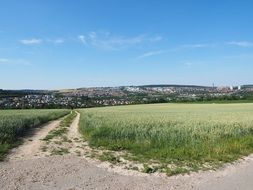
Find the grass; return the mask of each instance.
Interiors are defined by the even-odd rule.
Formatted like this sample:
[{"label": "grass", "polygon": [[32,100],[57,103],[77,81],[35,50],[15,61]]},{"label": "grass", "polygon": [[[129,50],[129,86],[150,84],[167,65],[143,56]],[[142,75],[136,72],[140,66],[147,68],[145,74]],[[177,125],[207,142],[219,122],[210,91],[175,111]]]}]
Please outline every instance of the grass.
[{"label": "grass", "polygon": [[157,168],[149,166],[148,164],[144,164],[143,172],[146,173],[153,173],[157,171]]},{"label": "grass", "polygon": [[63,137],[63,141],[68,141],[67,137],[63,135],[67,133],[69,127],[76,116],[77,115],[75,111],[73,111],[61,121],[59,127],[58,127],[55,129],[49,132],[49,134],[42,140],[48,141],[54,138],[54,137],[61,136]]},{"label": "grass", "polygon": [[[101,147],[105,149],[116,151],[126,150],[133,155],[128,158],[139,161],[145,164],[147,172],[153,172],[151,165],[153,162],[161,164],[168,175],[172,175],[180,173],[186,173],[190,171],[195,171],[215,168],[224,163],[234,161],[242,156],[247,155],[253,152],[253,104],[248,104],[169,104],[139,105],[112,107],[84,109],[79,110],[81,114],[80,127],[80,131],[89,142],[90,146],[96,148]],[[112,155],[104,159],[115,159]]]},{"label": "grass", "polygon": [[52,120],[59,118],[69,113],[69,111],[67,110],[55,110],[51,109],[49,110],[0,110],[0,160],[3,160],[5,156],[11,148],[12,148],[20,144],[19,136],[20,137],[21,137],[25,135],[27,131],[31,128],[40,126],[40,125],[49,121]]},{"label": "grass", "polygon": [[100,155],[99,159],[102,161],[107,161],[111,163],[115,164],[119,162],[120,162],[117,156],[116,157],[113,153],[109,152],[107,152],[103,153],[102,155]]},{"label": "grass", "polygon": [[51,151],[51,155],[63,155],[69,153],[68,149],[66,148],[57,148],[59,149],[54,149]]}]

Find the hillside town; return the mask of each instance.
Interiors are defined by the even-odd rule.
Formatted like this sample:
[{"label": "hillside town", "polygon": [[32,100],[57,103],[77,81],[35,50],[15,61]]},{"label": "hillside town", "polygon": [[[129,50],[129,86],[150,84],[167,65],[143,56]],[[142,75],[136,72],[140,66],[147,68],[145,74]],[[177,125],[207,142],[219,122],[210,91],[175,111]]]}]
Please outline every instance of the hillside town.
[{"label": "hillside town", "polygon": [[212,101],[213,100],[242,100],[252,98],[253,86],[249,85],[239,86],[215,87],[196,86],[178,85],[149,85],[145,86],[134,86],[112,87],[101,87],[85,88],[62,90],[47,91],[19,90],[0,90],[0,109],[10,109],[17,108],[15,109],[34,108],[83,108],[105,106],[125,105],[134,104],[153,103],[176,102]]}]

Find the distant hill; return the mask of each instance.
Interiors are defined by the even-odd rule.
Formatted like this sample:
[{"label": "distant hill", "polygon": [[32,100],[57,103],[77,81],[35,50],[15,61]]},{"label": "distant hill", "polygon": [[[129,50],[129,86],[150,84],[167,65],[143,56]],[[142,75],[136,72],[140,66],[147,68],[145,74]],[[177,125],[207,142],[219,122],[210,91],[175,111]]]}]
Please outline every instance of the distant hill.
[{"label": "distant hill", "polygon": [[50,91],[40,90],[26,90],[28,89],[22,90],[4,90],[0,89],[0,97],[4,98],[5,97],[16,97],[23,96],[29,94],[46,94]]},{"label": "distant hill", "polygon": [[[130,87],[149,88],[163,88],[167,87],[172,88],[184,88],[209,89],[214,88],[210,86],[192,85],[187,85],[167,84],[152,84],[150,85],[131,85],[127,86],[109,87],[85,87],[73,89],[65,89],[45,90],[36,90],[30,89],[12,90],[8,90],[0,89],[0,97],[9,96],[20,96],[28,94],[40,94],[63,93],[71,93],[77,91],[85,91],[88,89],[98,89],[104,91],[102,90],[113,89],[122,89],[125,87]],[[253,84],[249,84],[245,85],[241,85],[241,87],[242,89],[253,88]]]},{"label": "distant hill", "polygon": [[242,88],[253,88],[253,84],[249,84],[247,85],[242,85]]},{"label": "distant hill", "polygon": [[152,87],[150,88],[155,87],[169,87],[184,88],[188,88],[186,87],[191,88],[213,88],[209,86],[205,86],[191,85],[173,85],[167,84],[169,85],[165,84],[155,84],[153,85],[141,85],[136,87]]}]

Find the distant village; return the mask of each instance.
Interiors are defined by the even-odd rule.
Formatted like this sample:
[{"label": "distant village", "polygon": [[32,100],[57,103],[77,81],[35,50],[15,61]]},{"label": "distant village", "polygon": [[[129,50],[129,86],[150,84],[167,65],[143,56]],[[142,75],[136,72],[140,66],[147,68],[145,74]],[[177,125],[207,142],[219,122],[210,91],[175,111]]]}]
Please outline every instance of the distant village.
[{"label": "distant village", "polygon": [[183,102],[206,101],[238,100],[250,100],[253,96],[253,86],[249,85],[239,86],[213,87],[181,85],[148,85],[144,86],[134,86],[112,87],[103,87],[85,88],[61,90],[50,91],[20,90],[0,90],[0,109],[15,109],[49,108],[84,108],[104,106],[126,105],[135,104],[155,103],[174,102]]}]

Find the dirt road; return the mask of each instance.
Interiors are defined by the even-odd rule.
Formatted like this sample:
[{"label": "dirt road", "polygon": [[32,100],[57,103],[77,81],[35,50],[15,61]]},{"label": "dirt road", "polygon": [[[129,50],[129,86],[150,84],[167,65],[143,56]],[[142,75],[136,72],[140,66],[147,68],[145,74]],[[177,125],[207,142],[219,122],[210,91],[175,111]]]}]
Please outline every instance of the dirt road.
[{"label": "dirt road", "polygon": [[42,139],[52,130],[59,125],[59,124],[61,120],[61,119],[54,121],[53,121],[40,127],[41,128],[36,128],[30,131],[30,133],[26,139],[25,137],[23,144],[17,148],[13,149],[9,155],[8,154],[7,160],[12,161],[19,160],[30,159],[40,157],[41,152],[40,148],[43,142],[40,140]]},{"label": "dirt road", "polygon": [[80,141],[81,136],[78,132],[78,123],[80,115],[78,114],[68,131],[67,135],[68,141],[60,146],[65,146],[69,148],[69,153],[65,155],[49,155],[42,151],[40,147],[46,143],[40,140],[45,137],[47,133],[59,125],[60,120],[52,122],[42,128],[36,129],[33,136],[29,137],[23,145],[12,151],[7,160],[0,163],[0,189],[5,190],[20,189],[18,190],[32,189],[36,190],[55,189],[68,190],[91,189],[129,189],[133,190],[142,189],[154,189],[185,190],[189,189],[198,190],[212,190],[217,189],[228,190],[252,190],[253,184],[253,156],[247,157],[247,159],[236,164],[227,166],[219,171],[212,171],[195,173],[190,175],[167,177],[156,174],[149,175],[138,172],[125,170],[115,167],[112,168],[105,164],[78,156],[77,153],[83,150],[82,146],[84,142]]}]

